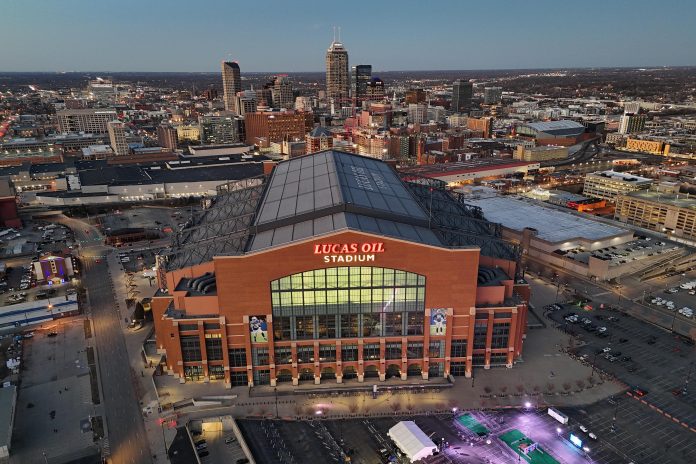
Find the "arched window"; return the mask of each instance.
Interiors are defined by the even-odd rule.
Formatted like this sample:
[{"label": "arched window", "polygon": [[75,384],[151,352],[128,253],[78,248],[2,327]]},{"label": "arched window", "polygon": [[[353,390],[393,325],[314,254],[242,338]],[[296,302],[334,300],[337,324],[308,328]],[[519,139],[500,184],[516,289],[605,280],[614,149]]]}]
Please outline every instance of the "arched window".
[{"label": "arched window", "polygon": [[318,338],[343,338],[408,335],[423,334],[423,320],[425,296],[425,276],[396,269],[357,266],[319,269],[286,276],[271,282],[271,293],[275,340],[286,340]]}]

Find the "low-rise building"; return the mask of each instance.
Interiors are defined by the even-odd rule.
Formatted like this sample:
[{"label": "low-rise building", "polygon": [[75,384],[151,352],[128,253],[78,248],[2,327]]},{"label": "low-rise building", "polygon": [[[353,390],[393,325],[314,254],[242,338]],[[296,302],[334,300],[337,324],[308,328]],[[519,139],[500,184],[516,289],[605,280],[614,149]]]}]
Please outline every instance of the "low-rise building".
[{"label": "low-rise building", "polygon": [[696,198],[687,194],[671,193],[649,190],[629,193],[617,196],[616,201],[615,219],[633,225],[689,240],[696,240]]},{"label": "low-rise building", "polygon": [[631,174],[613,171],[601,171],[603,172],[588,173],[585,178],[583,189],[583,194],[587,196],[602,199],[613,201],[618,195],[636,191],[648,189],[653,184],[653,180]]},{"label": "low-rise building", "polygon": [[625,150],[632,151],[643,152],[661,155],[668,155],[670,146],[661,140],[656,140],[632,138],[628,138],[626,141]]},{"label": "low-rise building", "polygon": [[568,156],[568,148],[563,146],[551,146],[526,147],[519,145],[514,154],[515,159],[526,161],[542,161],[562,159],[566,159]]}]

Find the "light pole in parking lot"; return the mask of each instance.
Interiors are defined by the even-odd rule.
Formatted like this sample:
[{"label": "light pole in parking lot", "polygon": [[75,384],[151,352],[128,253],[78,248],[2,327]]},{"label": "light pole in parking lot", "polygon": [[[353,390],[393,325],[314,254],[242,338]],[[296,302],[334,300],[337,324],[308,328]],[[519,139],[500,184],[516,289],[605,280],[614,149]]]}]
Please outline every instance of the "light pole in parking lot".
[{"label": "light pole in parking lot", "polygon": [[695,361],[691,361],[689,365],[689,369],[685,382],[684,386],[682,390],[682,394],[685,395],[688,393],[688,385],[692,371],[693,366]]}]

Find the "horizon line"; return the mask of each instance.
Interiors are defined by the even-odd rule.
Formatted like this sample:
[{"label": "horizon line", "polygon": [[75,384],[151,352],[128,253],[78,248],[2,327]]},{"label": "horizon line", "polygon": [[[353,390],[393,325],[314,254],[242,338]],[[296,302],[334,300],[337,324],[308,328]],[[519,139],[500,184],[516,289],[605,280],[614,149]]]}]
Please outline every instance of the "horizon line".
[{"label": "horizon line", "polygon": [[[549,71],[572,70],[615,69],[659,69],[682,68],[696,68],[696,64],[688,65],[646,65],[624,66],[584,66],[574,67],[570,66],[558,67],[516,68],[481,68],[459,69],[408,69],[378,70],[375,72],[470,72],[474,71],[478,72],[485,71]],[[51,70],[22,70],[20,71],[0,71],[0,75],[5,74],[17,74],[21,73],[32,74],[66,74],[89,73],[111,73],[115,74],[132,73],[150,73],[173,74],[219,74],[221,71],[157,71],[135,70],[122,71],[106,70],[71,70],[67,71]],[[276,74],[280,72],[291,74],[314,73],[325,73],[325,70],[306,70],[302,71],[250,71],[242,72],[242,74]]]}]

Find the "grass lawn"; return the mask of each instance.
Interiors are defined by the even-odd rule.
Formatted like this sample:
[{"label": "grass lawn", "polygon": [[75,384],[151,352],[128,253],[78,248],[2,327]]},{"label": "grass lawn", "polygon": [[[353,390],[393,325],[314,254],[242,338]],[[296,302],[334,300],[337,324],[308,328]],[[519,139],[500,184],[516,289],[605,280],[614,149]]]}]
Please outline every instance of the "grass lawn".
[{"label": "grass lawn", "polygon": [[484,436],[489,434],[489,430],[470,414],[466,412],[466,414],[460,416],[456,419],[460,424],[479,436]]},{"label": "grass lawn", "polygon": [[511,448],[516,453],[523,459],[531,464],[561,464],[540,447],[538,447],[533,451],[527,454],[525,454],[519,450],[519,445],[527,443],[532,443],[532,439],[527,438],[521,431],[514,429],[501,435],[499,438]]}]

